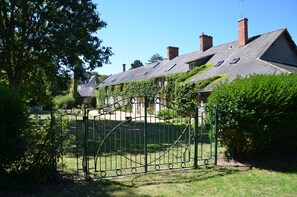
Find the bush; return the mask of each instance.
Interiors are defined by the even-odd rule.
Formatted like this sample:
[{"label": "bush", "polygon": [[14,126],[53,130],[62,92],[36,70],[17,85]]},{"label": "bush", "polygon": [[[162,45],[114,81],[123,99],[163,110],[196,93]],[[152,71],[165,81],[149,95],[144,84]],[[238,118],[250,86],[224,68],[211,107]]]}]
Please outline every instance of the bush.
[{"label": "bush", "polygon": [[66,103],[67,107],[67,108],[71,108],[74,107],[75,101],[75,99],[71,96],[68,95],[62,96],[61,95],[56,97],[55,96],[54,103],[57,108],[63,108],[63,107]]},{"label": "bush", "polygon": [[0,129],[0,173],[5,171],[5,169],[15,167],[16,169],[18,164],[15,162],[19,160],[22,156],[23,157],[26,151],[26,143],[25,132],[26,124],[28,117],[27,110],[24,103],[17,93],[9,89],[6,85],[0,84]]},{"label": "bush", "polygon": [[175,110],[171,109],[162,109],[164,110],[160,110],[157,114],[157,116],[158,118],[166,120],[176,118],[177,116],[177,112]]},{"label": "bush", "polygon": [[289,154],[297,151],[297,126],[296,122],[297,112],[297,75],[255,75],[245,78],[238,78],[230,83],[226,82],[215,88],[208,100],[209,105],[219,104],[219,119],[220,127],[219,134],[222,140],[222,144],[226,146],[227,150],[227,155],[235,159],[245,159],[252,156],[270,153],[281,154]]}]

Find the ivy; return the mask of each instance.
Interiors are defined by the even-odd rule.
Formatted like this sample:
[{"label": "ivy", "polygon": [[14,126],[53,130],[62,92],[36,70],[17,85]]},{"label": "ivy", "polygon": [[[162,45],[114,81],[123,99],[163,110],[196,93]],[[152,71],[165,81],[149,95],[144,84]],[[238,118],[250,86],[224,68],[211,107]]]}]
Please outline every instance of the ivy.
[{"label": "ivy", "polygon": [[200,90],[205,88],[213,82],[223,78],[223,75],[217,75],[203,80],[191,83],[181,83],[176,86],[176,90],[175,94],[176,98],[176,102],[182,109],[180,110],[187,114],[194,111],[191,109],[194,109],[197,102],[197,99],[198,93]]},{"label": "ivy", "polygon": [[132,81],[125,84],[123,90],[123,95],[127,96],[126,97],[142,95],[156,95],[159,93],[160,93],[161,88],[159,85],[157,80],[155,79],[147,79],[149,80]]},{"label": "ivy", "polygon": [[97,97],[99,102],[98,103],[99,106],[97,107],[102,106],[105,104],[105,98],[107,97],[107,93],[106,92],[105,87],[99,87],[97,91],[96,96]]},{"label": "ivy", "polygon": [[159,84],[157,79],[150,79],[135,81],[131,81],[123,85],[123,90],[120,85],[110,86],[105,91],[105,87],[100,87],[97,93],[98,98],[100,103],[104,103],[105,97],[113,97],[117,98],[120,96],[127,97],[145,95],[156,95],[158,94],[171,100],[175,100],[179,103],[183,104],[187,108],[192,106],[195,102],[198,91],[204,88],[213,82],[219,80],[224,76],[217,76],[211,77],[205,80],[194,82],[189,82],[187,81],[197,75],[202,73],[209,69],[213,65],[210,64],[197,67],[190,71],[171,75],[165,76],[166,84],[162,89]]}]

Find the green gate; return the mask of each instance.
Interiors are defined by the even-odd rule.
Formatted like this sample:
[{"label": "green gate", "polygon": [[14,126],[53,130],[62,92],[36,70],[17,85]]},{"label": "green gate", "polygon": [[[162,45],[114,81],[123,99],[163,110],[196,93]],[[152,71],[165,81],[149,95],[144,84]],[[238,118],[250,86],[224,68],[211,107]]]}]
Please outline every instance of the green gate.
[{"label": "green gate", "polygon": [[144,96],[142,97],[133,97],[121,100],[97,109],[91,109],[85,110],[81,126],[83,136],[83,140],[76,143],[81,145],[83,157],[81,161],[77,158],[77,166],[81,166],[86,178],[95,177],[101,178],[108,177],[139,173],[144,173],[150,171],[169,170],[182,168],[197,167],[201,165],[217,164],[217,126],[216,107],[198,106],[194,109],[190,111],[183,108],[164,98]]},{"label": "green gate", "polygon": [[57,126],[55,122],[59,121],[64,123],[59,125],[66,128],[68,133],[61,139],[67,139],[72,138],[66,146],[61,146],[62,150],[62,155],[56,157],[58,169],[71,173],[84,174],[85,178],[100,178],[155,171],[197,167],[201,165],[217,164],[217,133],[218,127],[216,107],[202,106],[197,105],[195,109],[187,110],[182,106],[178,106],[169,100],[158,97],[143,96],[141,97],[132,97],[120,100],[98,109],[89,109],[65,111],[55,111],[52,115],[53,129]]}]

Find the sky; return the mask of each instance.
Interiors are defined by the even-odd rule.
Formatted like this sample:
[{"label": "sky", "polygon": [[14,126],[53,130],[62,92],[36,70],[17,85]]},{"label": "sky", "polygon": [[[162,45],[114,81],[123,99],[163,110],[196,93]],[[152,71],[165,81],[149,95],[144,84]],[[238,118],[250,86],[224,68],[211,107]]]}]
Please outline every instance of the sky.
[{"label": "sky", "polygon": [[102,46],[107,46],[111,47],[114,54],[110,58],[111,63],[95,70],[100,74],[108,75],[122,72],[122,64],[126,64],[126,69],[129,69],[134,60],[140,60],[143,64],[147,63],[151,56],[157,53],[166,59],[167,53],[167,47],[172,46],[179,47],[179,55],[190,53],[200,49],[200,44],[199,37],[202,32],[213,37],[213,44],[214,46],[234,41],[238,39],[237,20],[243,17],[248,18],[248,33],[249,37],[266,33],[283,28],[287,28],[291,36],[297,45],[297,0],[92,0],[97,5],[97,9],[101,19],[107,23],[107,27],[98,31],[96,35],[103,41]]}]

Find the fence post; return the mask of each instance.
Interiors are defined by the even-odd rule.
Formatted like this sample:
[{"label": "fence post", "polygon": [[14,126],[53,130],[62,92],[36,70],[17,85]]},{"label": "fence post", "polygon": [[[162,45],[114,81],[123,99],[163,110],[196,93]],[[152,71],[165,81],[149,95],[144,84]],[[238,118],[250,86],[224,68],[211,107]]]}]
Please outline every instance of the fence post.
[{"label": "fence post", "polygon": [[148,96],[144,95],[144,169],[146,173],[147,171],[147,97]]},{"label": "fence post", "polygon": [[88,119],[86,106],[84,107],[83,122],[84,137],[83,146],[84,151],[83,158],[83,169],[85,177],[85,179],[89,179],[89,174],[88,157],[88,152],[87,141],[88,125],[87,121]]},{"label": "fence post", "polygon": [[218,116],[218,106],[216,103],[215,110],[215,165],[217,165],[218,155],[217,156],[218,152],[217,150],[218,148],[218,123],[219,125]]},{"label": "fence post", "polygon": [[55,118],[53,113],[53,109],[51,109],[51,113],[50,124],[51,140],[51,163],[53,170],[57,170],[57,166],[55,152],[55,143],[54,128],[55,121],[54,117]]},{"label": "fence post", "polygon": [[195,108],[194,119],[194,168],[198,168],[198,107],[196,104]]}]

